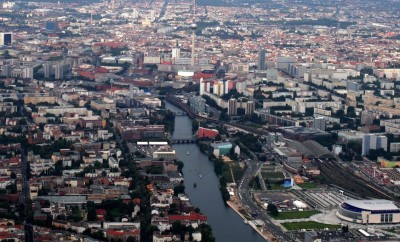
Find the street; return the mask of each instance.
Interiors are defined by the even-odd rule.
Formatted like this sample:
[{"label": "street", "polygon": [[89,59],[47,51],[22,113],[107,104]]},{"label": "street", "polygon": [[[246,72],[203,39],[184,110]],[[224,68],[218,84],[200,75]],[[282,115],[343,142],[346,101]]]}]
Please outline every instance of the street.
[{"label": "street", "polygon": [[250,213],[257,213],[258,218],[266,223],[269,230],[273,234],[284,241],[293,241],[289,236],[282,231],[279,227],[274,224],[266,213],[255,203],[251,197],[251,193],[248,187],[250,179],[256,175],[262,165],[260,162],[248,161],[248,168],[245,172],[242,179],[239,184],[238,189],[238,195],[239,199],[243,206],[247,208]]}]

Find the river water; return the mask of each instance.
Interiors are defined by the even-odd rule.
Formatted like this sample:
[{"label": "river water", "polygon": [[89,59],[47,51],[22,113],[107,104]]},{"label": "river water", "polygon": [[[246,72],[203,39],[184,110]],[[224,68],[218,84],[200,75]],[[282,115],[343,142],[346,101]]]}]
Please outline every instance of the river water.
[{"label": "river water", "polygon": [[[214,172],[213,163],[209,161],[208,157],[202,153],[196,144],[178,144],[173,146],[177,153],[178,159],[184,162],[183,172],[185,187],[185,191],[189,197],[194,206],[200,208],[201,212],[207,216],[208,222],[212,227],[216,242],[266,242],[263,238],[248,225],[244,223],[243,219],[223,202],[222,196],[219,190],[219,181]],[[186,116],[177,116],[175,119],[175,125],[173,138],[192,138],[192,121]],[[166,108],[175,112],[181,112],[181,110],[169,103],[166,103]],[[197,183],[197,187],[195,189],[193,183]],[[186,154],[189,150],[189,155]]]}]

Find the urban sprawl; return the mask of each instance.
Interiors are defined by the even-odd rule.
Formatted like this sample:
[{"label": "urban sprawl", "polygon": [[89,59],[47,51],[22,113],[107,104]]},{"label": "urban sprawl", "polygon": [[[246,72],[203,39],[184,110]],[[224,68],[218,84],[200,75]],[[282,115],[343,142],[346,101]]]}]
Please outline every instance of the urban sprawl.
[{"label": "urban sprawl", "polygon": [[[208,204],[190,198],[211,175],[217,179],[222,202],[240,218],[240,225],[257,232],[258,238],[270,241],[400,241],[400,0],[328,0],[206,1],[130,0],[34,1],[1,1],[0,13],[0,241],[108,241],[112,242],[227,241],[220,233],[214,234],[216,224],[202,208]],[[214,174],[204,174],[184,168],[197,162],[213,166]],[[183,119],[189,122],[190,135],[185,137],[176,134],[185,130]],[[225,234],[236,228],[223,218]],[[196,182],[186,182],[188,172],[196,173]]]}]

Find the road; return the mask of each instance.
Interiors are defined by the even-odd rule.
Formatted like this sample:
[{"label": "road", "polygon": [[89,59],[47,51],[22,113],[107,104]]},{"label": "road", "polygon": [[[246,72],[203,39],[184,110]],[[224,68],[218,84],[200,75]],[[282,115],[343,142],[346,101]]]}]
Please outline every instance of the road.
[{"label": "road", "polygon": [[251,193],[248,188],[249,182],[251,178],[255,176],[261,167],[262,163],[258,162],[250,161],[248,163],[248,168],[245,172],[242,179],[239,184],[238,189],[238,196],[243,206],[253,213],[257,213],[258,218],[265,222],[267,227],[268,227],[269,231],[277,237],[284,241],[293,241],[289,236],[282,231],[280,227],[276,226],[271,220],[269,216],[254,202],[251,196]]},{"label": "road", "polygon": [[[258,172],[262,164],[262,163],[255,161],[248,160],[248,167],[243,175],[242,179],[239,183],[238,190],[238,195],[239,199],[243,206],[252,212],[256,212],[258,214],[258,218],[265,222],[270,232],[285,242],[294,240],[289,237],[289,235],[283,232],[280,227],[279,227],[273,223],[268,215],[252,200],[250,191],[249,191],[248,187],[250,179]],[[225,125],[231,126],[256,135],[265,135],[266,131],[256,129],[236,124],[222,122],[211,118],[205,118],[198,115],[193,112],[187,105],[183,103],[177,98],[172,95],[167,95],[165,99],[172,104],[180,108],[186,112],[190,118],[194,119],[199,118]],[[258,158],[254,153],[250,151],[252,156],[256,159]],[[268,147],[268,153],[272,153],[272,149]]]},{"label": "road", "polygon": [[30,194],[28,171],[28,163],[25,151],[22,147],[20,150],[21,154],[21,165],[22,187],[22,192],[21,197],[23,205],[24,203],[25,209],[25,218],[24,223],[25,237],[25,241],[28,242],[33,242],[33,228],[31,219],[28,215],[30,211],[31,208],[29,208],[30,204],[29,202],[30,198],[29,192]]}]

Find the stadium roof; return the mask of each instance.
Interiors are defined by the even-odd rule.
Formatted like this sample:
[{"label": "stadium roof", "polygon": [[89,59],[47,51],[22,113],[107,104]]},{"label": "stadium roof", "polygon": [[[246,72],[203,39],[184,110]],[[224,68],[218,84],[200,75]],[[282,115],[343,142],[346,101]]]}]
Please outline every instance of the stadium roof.
[{"label": "stadium roof", "polygon": [[346,200],[345,203],[352,206],[359,208],[363,210],[375,211],[386,210],[400,210],[400,209],[393,201],[380,199],[375,199],[371,200]]}]

